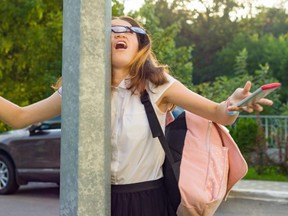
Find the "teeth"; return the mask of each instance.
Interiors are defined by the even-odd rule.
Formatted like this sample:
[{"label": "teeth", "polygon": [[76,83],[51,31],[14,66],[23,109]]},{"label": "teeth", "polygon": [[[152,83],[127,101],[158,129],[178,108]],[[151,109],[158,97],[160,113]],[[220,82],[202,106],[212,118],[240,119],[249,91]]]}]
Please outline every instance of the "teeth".
[{"label": "teeth", "polygon": [[126,43],[121,41],[122,42],[117,42],[116,45],[116,49],[126,49],[127,48],[127,44]]}]

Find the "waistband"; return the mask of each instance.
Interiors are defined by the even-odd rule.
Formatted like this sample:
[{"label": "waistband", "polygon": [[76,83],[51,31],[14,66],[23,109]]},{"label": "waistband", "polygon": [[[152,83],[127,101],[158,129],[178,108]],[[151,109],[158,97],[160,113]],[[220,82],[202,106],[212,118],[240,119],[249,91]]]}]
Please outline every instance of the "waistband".
[{"label": "waistband", "polygon": [[164,184],[164,180],[165,179],[161,178],[157,180],[143,182],[128,184],[115,185],[111,185],[111,191],[114,192],[137,192],[141,191],[154,189],[161,188]]}]

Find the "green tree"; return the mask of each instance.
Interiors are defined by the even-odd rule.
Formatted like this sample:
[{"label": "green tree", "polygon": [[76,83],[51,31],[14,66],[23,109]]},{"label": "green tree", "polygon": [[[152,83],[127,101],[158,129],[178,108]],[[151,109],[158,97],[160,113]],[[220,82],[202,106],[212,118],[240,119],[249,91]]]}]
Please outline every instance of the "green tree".
[{"label": "green tree", "polygon": [[[263,68],[266,64],[266,68],[269,69],[269,73],[264,76],[266,79],[268,75],[274,80],[279,80],[283,85],[280,90],[281,94],[281,101],[286,102],[288,97],[287,88],[288,79],[287,75],[288,64],[288,60],[286,57],[288,54],[288,35],[281,35],[277,38],[271,34],[266,34],[260,37],[259,34],[247,35],[243,33],[239,33],[225,48],[218,52],[217,57],[217,64],[220,69],[220,66],[224,74],[228,74],[233,66],[231,59],[236,57],[238,52],[244,48],[250,53],[247,59],[247,71],[252,75],[256,77],[261,77],[257,75],[257,70],[262,67]],[[230,72],[230,78],[236,74]],[[264,83],[264,79],[260,79],[263,83],[257,82],[262,85]]]},{"label": "green tree", "polygon": [[52,93],[51,85],[61,76],[62,54],[62,1],[56,0],[2,0],[0,3],[0,11],[1,15],[0,24],[0,77],[1,87],[0,94],[10,100],[22,106],[30,104],[46,97]]},{"label": "green tree", "polygon": [[119,16],[124,15],[124,5],[122,3],[117,0],[112,0],[112,16],[116,16],[115,17]]},{"label": "green tree", "polygon": [[288,31],[288,15],[284,7],[280,8],[275,8],[277,7],[268,8],[262,7],[259,9],[259,13],[255,16],[249,17],[242,19],[239,23],[241,27],[241,31],[246,33],[247,34],[254,34],[256,33],[260,35],[271,34],[276,37],[278,37],[283,34],[286,34]]},{"label": "green tree", "polygon": [[[236,20],[232,20],[230,16],[231,12],[235,11],[239,6],[237,2],[233,0],[217,0],[213,1],[199,1],[203,8],[202,11],[196,8],[192,10],[185,8],[185,4],[178,10],[174,9],[173,17],[178,20],[180,16],[183,16],[182,21],[183,28],[176,39],[178,45],[193,45],[194,48],[192,53],[193,57],[193,83],[196,84],[206,81],[212,81],[216,76],[222,75],[221,70],[216,70],[212,67],[215,61],[215,54],[231,40],[237,31],[238,27]],[[178,1],[174,1],[178,8],[180,7],[176,2]]]},{"label": "green tree", "polygon": [[257,121],[256,123],[255,119],[249,118],[239,118],[236,123],[230,130],[230,132],[235,141],[238,145],[242,153],[244,154],[246,159],[250,162],[250,160],[251,152],[255,151],[256,147],[255,145],[258,128]]},{"label": "green tree", "polygon": [[160,13],[157,9],[157,5],[155,5],[153,0],[146,0],[144,4],[139,11],[128,14],[142,22],[152,37],[153,49],[160,63],[168,65],[172,74],[188,87],[191,88],[192,84],[192,65],[191,56],[192,46],[181,46],[177,47],[176,44],[175,39],[177,35],[180,31],[182,27],[180,22],[175,22],[168,26],[163,26],[159,17]]},{"label": "green tree", "polygon": [[[218,76],[214,82],[210,82],[202,83],[196,86],[195,86],[194,90],[200,94],[206,97],[218,102],[226,100],[229,95],[238,87],[243,87],[248,80],[252,81],[253,85],[251,91],[253,91],[264,83],[278,82],[278,80],[274,78],[269,70],[269,64],[263,65],[259,65],[259,68],[255,71],[253,75],[250,75],[247,70],[247,65],[248,53],[246,49],[241,50],[237,57],[236,55],[234,66],[234,72],[235,76],[229,78],[226,76]],[[274,102],[273,107],[266,107],[262,113],[263,114],[281,114],[282,110],[281,109],[280,95],[279,92],[274,92],[272,97]],[[272,96],[268,96],[268,98]]]},{"label": "green tree", "polygon": [[195,91],[206,97],[218,102],[226,100],[228,96],[232,94],[235,89],[239,87],[243,87],[248,80],[252,80],[253,78],[252,76],[248,74],[247,69],[247,59],[248,53],[246,49],[243,49],[235,59],[235,64],[234,68],[235,74],[237,74],[238,75],[231,78],[230,78],[224,75],[225,76],[218,76],[215,80],[214,82],[210,82],[202,83],[198,85],[195,87]]},{"label": "green tree", "polygon": [[232,76],[236,75],[230,71],[233,66],[233,62],[231,62],[231,58],[234,59],[238,52],[244,48],[246,48],[249,53],[247,61],[247,69],[252,76],[256,72],[261,65],[269,65],[269,75],[280,81],[283,85],[279,91],[281,92],[281,100],[283,103],[287,103],[288,93],[287,81],[288,81],[287,73],[288,65],[286,57],[288,53],[288,37],[287,33],[288,27],[288,15],[284,8],[268,8],[262,7],[257,15],[253,17],[249,17],[239,20],[239,32],[227,43],[225,47],[217,52],[217,58],[213,67],[217,70],[221,70],[224,75]]},{"label": "green tree", "polygon": [[61,74],[62,48],[62,2],[57,0],[3,0],[0,4],[1,15],[0,26],[0,79],[2,86],[0,94],[12,100],[20,105],[26,105],[48,96],[51,92],[50,86]]},{"label": "green tree", "polygon": [[[182,28],[175,38],[176,46],[193,46],[192,54],[193,58],[193,82],[197,83],[205,81],[213,81],[217,76],[222,75],[233,76],[233,60],[241,49],[247,48],[250,54],[249,59],[253,56],[253,52],[244,44],[235,51],[232,56],[223,63],[218,57],[218,53],[233,41],[236,35],[242,34],[246,37],[257,35],[261,37],[269,33],[276,37],[287,32],[287,15],[284,9],[280,9],[274,8],[270,9],[265,7],[259,8],[259,12],[256,16],[251,13],[244,15],[239,15],[239,9],[252,10],[255,5],[254,1],[219,0],[210,2],[204,1],[196,1],[204,6],[202,10],[187,8],[187,4],[193,5],[193,1],[177,0],[172,1],[162,0],[154,0],[156,13],[162,27],[166,28],[176,22],[180,22]],[[253,65],[248,59],[248,70],[253,72],[257,69],[259,64],[265,64],[266,62],[261,62],[253,60]],[[269,62],[270,69],[273,73],[275,67]],[[254,46],[250,48],[256,51],[260,49]]]}]

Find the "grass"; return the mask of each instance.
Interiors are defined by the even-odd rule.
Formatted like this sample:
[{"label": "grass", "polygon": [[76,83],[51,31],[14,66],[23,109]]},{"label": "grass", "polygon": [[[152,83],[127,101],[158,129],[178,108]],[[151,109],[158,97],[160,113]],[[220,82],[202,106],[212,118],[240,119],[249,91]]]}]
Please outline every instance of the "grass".
[{"label": "grass", "polygon": [[262,180],[277,181],[288,182],[288,173],[283,173],[279,172],[279,168],[275,167],[265,167],[262,171],[261,173],[257,172],[257,171],[255,167],[249,167],[248,172],[244,178],[244,179],[251,180]]}]

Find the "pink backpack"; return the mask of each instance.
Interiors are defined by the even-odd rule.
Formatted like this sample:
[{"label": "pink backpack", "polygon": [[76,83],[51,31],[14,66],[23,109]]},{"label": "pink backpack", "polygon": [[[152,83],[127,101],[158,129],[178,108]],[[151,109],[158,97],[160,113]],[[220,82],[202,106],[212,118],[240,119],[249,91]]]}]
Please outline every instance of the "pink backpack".
[{"label": "pink backpack", "polygon": [[141,97],[142,104],[144,104],[151,130],[153,137],[158,137],[166,154],[166,159],[163,169],[166,189],[172,205],[178,215],[185,216],[194,215],[209,216],[214,214],[221,203],[227,196],[232,187],[242,178],[246,175],[248,169],[247,164],[238,147],[229,133],[226,127],[212,122],[206,119],[187,111],[179,110],[170,113],[167,117],[167,123],[164,135],[152,105],[149,99],[149,95],[145,93]]}]

